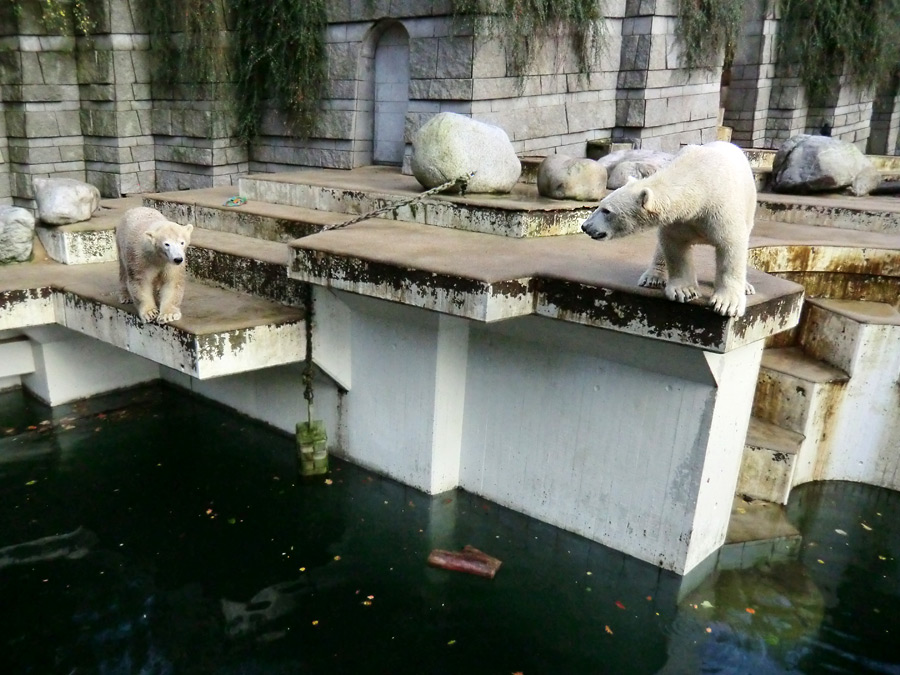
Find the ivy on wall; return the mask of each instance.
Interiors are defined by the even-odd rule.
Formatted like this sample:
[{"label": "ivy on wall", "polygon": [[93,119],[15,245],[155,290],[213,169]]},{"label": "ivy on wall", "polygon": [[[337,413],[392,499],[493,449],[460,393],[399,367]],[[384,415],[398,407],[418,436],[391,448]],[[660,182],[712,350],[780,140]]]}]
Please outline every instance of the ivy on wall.
[{"label": "ivy on wall", "polygon": [[726,67],[733,56],[735,43],[740,31],[742,15],[743,0],[679,0],[676,27],[676,36],[682,47],[680,54],[684,65],[689,70],[715,67],[724,51]]},{"label": "ivy on wall", "polygon": [[900,42],[896,36],[900,23],[900,0],[781,0],[781,20],[779,26],[779,62],[796,65],[810,100],[821,100],[829,94],[833,85],[844,72],[852,84],[861,89],[876,86],[890,79],[900,69]]},{"label": "ivy on wall", "polygon": [[510,66],[515,75],[523,75],[532,61],[541,38],[557,38],[568,30],[573,35],[580,73],[588,73],[601,50],[604,24],[601,2],[597,0],[452,0],[453,15],[457,18],[478,15],[484,17],[485,21],[476,23],[476,30],[485,30],[488,36],[500,39],[506,50]]}]

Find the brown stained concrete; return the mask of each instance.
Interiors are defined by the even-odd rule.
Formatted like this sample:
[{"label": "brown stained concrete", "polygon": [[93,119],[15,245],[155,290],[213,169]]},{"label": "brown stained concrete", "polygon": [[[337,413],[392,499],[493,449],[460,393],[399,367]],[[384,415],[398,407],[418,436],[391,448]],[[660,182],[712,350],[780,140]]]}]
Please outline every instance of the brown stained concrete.
[{"label": "brown stained concrete", "polygon": [[[193,282],[187,282],[182,308],[183,319],[167,324],[187,334],[199,336],[269,325],[276,325],[304,320],[304,310]],[[25,263],[0,267],[0,296],[9,291],[45,288],[72,293],[84,299],[113,307],[132,314],[137,314],[133,304],[123,305],[117,301],[118,287],[118,263],[104,263],[72,266],[47,261],[36,263]]]}]

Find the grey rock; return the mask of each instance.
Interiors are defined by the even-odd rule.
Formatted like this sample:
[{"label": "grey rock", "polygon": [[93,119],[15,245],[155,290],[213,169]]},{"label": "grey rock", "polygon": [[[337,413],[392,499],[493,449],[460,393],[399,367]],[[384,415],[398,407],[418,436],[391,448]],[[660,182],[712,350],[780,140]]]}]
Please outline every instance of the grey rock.
[{"label": "grey rock", "polygon": [[467,191],[473,193],[508,193],[516,183],[521,173],[521,164],[506,133],[499,127],[474,120],[460,114],[444,112],[431,118],[414,134],[411,167],[415,178],[426,188],[434,187],[456,178],[462,177],[474,172],[467,185]]},{"label": "grey rock", "polygon": [[567,199],[583,201],[599,201],[605,192],[607,177],[606,169],[594,160],[583,158],[575,158],[555,153],[545,158],[538,167],[537,178],[538,191],[541,196],[557,199]]},{"label": "grey rock", "polygon": [[99,207],[100,197],[100,192],[94,185],[69,178],[35,178],[33,182],[38,215],[43,224],[52,225],[61,225],[87,221]]},{"label": "grey rock", "polygon": [[654,150],[631,149],[614,152],[596,161],[607,170],[607,188],[614,190],[626,184],[630,178],[644,178],[652,174],[669,163],[674,156],[673,154]]},{"label": "grey rock", "polygon": [[772,184],[775,192],[802,193],[832,191],[848,188],[853,195],[860,196],[868,194],[877,187],[880,181],[879,173],[871,161],[853,144],[836,138],[802,134],[793,137],[784,142],[777,152],[773,162]]},{"label": "grey rock", "polygon": [[11,206],[0,206],[0,263],[21,262],[29,260],[32,254],[35,223],[34,218],[30,212],[23,208]]}]

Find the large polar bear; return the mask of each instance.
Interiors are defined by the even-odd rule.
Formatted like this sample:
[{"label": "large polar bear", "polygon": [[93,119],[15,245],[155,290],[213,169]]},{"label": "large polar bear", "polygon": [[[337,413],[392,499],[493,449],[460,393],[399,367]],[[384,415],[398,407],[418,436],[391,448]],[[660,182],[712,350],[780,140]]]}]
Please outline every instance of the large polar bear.
[{"label": "large polar bear", "polygon": [[169,221],[157,210],[145,207],[136,207],[126,211],[117,227],[116,235],[119,263],[120,293],[119,300],[123,303],[135,302],[141,320],[145,322],[156,320],[159,324],[180,320],[185,280],[185,256],[193,226],[189,224],[185,226]]},{"label": "large polar bear", "polygon": [[716,254],[716,278],[710,304],[715,311],[726,316],[743,316],[746,305],[746,294],[754,294],[754,289],[746,280],[747,250],[756,208],[756,188],[750,165],[741,149],[728,142],[713,142],[702,146],[690,145],[682,149],[669,164],[646,178],[630,181],[604,198],[582,226],[583,231],[596,240],[614,238],[658,227],[658,242],[652,263],[639,279],[639,286],[664,287],[666,297],[677,302],[686,302],[700,295],[690,250],[695,243],[712,244]]}]

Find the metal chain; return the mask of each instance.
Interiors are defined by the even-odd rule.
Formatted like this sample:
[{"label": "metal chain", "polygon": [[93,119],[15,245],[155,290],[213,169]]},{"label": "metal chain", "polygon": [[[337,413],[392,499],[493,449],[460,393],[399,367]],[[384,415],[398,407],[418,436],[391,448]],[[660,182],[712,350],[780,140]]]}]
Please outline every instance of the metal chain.
[{"label": "metal chain", "polygon": [[312,345],[313,341],[313,330],[314,308],[313,289],[312,284],[306,284],[305,302],[306,308],[305,316],[306,342],[305,364],[302,379],[304,386],[304,398],[307,402],[307,422],[311,426],[312,418],[312,408],[314,396],[313,381],[314,378]]},{"label": "metal chain", "polygon": [[355,224],[368,219],[373,218],[401,207],[409,205],[427,197],[444,191],[452,187],[457,187],[464,196],[466,187],[471,177],[475,175],[474,171],[465,176],[453,179],[423,192],[413,197],[403,200],[375,209],[345,222],[325,226],[319,231],[325,231],[342,228]]}]

